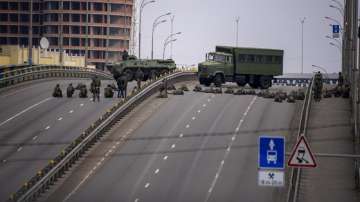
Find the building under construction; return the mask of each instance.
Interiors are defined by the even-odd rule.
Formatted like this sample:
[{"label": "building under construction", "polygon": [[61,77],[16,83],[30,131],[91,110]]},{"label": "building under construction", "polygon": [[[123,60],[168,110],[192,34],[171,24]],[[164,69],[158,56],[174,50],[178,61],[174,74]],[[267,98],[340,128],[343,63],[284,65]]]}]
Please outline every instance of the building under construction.
[{"label": "building under construction", "polygon": [[[64,0],[60,1],[52,0],[16,0],[8,1],[0,0],[0,45],[39,46],[40,38],[45,37],[49,40],[49,48],[58,50],[73,55],[86,55],[86,64],[92,64],[102,68],[106,62],[121,60],[122,52],[129,49],[134,1],[135,0],[92,0],[88,1],[82,0],[74,1]],[[32,26],[32,30],[28,29]]]}]

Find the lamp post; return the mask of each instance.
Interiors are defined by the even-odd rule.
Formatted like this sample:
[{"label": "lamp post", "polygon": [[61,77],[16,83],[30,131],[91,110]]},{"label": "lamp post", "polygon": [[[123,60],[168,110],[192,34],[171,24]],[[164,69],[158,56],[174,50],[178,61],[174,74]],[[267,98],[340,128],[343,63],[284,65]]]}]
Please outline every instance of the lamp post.
[{"label": "lamp post", "polygon": [[341,8],[337,6],[331,5],[328,6],[331,8],[333,8],[338,10],[342,16],[343,18],[344,16],[344,10],[341,6]]},{"label": "lamp post", "polygon": [[154,36],[155,28],[160,24],[166,22],[166,20],[163,20],[158,22],[159,19],[166,16],[171,15],[170,11],[169,13],[167,13],[156,18],[154,21],[152,29],[152,37],[151,52],[151,59],[153,59],[154,53]]},{"label": "lamp post", "polygon": [[155,0],[150,1],[142,0],[140,7],[139,26],[139,51],[138,55],[140,60],[141,58],[141,29],[142,25],[141,27],[142,19],[142,13],[145,6],[151,3],[155,3]]},{"label": "lamp post", "polygon": [[340,52],[341,54],[342,51],[340,46],[332,42],[329,43],[329,44],[337,48]]},{"label": "lamp post", "polygon": [[[182,33],[180,32],[176,32],[178,33],[171,34],[165,39],[164,44],[163,58],[164,60],[165,55],[164,57],[165,53],[165,44],[169,43],[168,42],[171,43],[171,45],[173,41],[172,40],[175,35],[179,35]],[[169,42],[169,38],[170,40],[172,42],[170,42]],[[172,54],[171,57],[172,59]]]},{"label": "lamp post", "polygon": [[[171,36],[173,34],[174,24],[175,15],[174,14],[171,18],[171,34],[170,32]],[[170,50],[171,48],[170,53],[170,57],[172,60],[173,52],[173,43],[171,43],[171,45]]]},{"label": "lamp post", "polygon": [[163,53],[163,61],[165,58],[165,53],[167,45],[176,41],[178,40],[176,39],[172,39],[168,41],[164,44]]},{"label": "lamp post", "polygon": [[330,20],[338,24],[342,30],[341,24],[343,23],[341,23],[337,20],[331,17],[327,16],[325,16],[325,19]]},{"label": "lamp post", "polygon": [[326,35],[326,38],[333,40],[335,42],[340,46],[342,46],[341,41],[336,39],[337,38],[334,38],[328,35]]},{"label": "lamp post", "polygon": [[240,18],[238,17],[237,16],[236,23],[236,47],[238,47],[238,41],[239,27],[239,22]]},{"label": "lamp post", "polygon": [[323,67],[317,65],[313,65],[311,66],[319,69],[323,71],[327,76],[329,79],[329,75],[326,69]]},{"label": "lamp post", "polygon": [[304,23],[306,18],[305,17],[301,19],[300,18],[301,28],[301,74],[303,74],[303,62],[304,58],[303,56],[304,52],[303,48],[304,50],[304,36],[303,38],[304,32]]}]

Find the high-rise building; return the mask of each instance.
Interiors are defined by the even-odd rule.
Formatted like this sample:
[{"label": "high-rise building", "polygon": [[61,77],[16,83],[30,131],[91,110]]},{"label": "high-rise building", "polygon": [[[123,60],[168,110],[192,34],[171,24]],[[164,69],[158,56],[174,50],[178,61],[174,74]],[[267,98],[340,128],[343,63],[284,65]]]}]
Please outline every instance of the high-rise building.
[{"label": "high-rise building", "polygon": [[[39,46],[40,38],[45,37],[49,42],[49,49],[55,49],[76,55],[86,55],[86,63],[95,65],[101,69],[106,62],[121,60],[122,52],[129,49],[131,31],[134,0],[34,0],[16,0],[8,1],[0,0],[0,45],[8,45]],[[32,43],[29,44],[30,38],[32,38]],[[32,33],[29,31],[32,26]],[[32,21],[30,17],[32,14]]]}]

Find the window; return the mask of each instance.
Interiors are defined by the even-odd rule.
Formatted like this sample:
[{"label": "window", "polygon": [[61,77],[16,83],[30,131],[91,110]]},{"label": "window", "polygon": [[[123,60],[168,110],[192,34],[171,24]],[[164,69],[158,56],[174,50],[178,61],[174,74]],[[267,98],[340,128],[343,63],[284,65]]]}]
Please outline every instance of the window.
[{"label": "window", "polygon": [[280,56],[275,56],[274,59],[275,64],[282,64],[282,57]]},{"label": "window", "polygon": [[72,22],[80,22],[80,15],[78,14],[72,14],[71,19]]},{"label": "window", "polygon": [[238,62],[241,63],[245,63],[246,61],[246,55],[242,54],[239,54],[238,57]]},{"label": "window", "polygon": [[69,22],[70,17],[69,14],[63,14],[63,22]]},{"label": "window", "polygon": [[0,19],[3,21],[8,21],[8,15],[5,13],[1,13],[0,15]]},{"label": "window", "polygon": [[261,55],[255,55],[255,63],[262,63],[262,60],[263,56]]},{"label": "window", "polygon": [[248,63],[254,63],[255,61],[255,56],[253,55],[248,55],[247,60]]},{"label": "window", "polygon": [[269,64],[274,62],[271,61],[273,61],[272,58],[272,56],[265,56],[265,63]]},{"label": "window", "polygon": [[69,10],[70,8],[70,2],[66,1],[64,1],[63,4],[63,10]]},{"label": "window", "polygon": [[29,32],[29,30],[27,26],[20,26],[20,34],[28,34]]},{"label": "window", "polygon": [[7,10],[8,8],[8,2],[0,2],[0,9],[3,10]]},{"label": "window", "polygon": [[63,33],[65,34],[69,34],[69,26],[63,26]]},{"label": "window", "polygon": [[20,22],[29,22],[29,15],[27,14],[21,14],[20,17]]},{"label": "window", "polygon": [[7,26],[4,25],[0,25],[0,33],[7,33]]}]

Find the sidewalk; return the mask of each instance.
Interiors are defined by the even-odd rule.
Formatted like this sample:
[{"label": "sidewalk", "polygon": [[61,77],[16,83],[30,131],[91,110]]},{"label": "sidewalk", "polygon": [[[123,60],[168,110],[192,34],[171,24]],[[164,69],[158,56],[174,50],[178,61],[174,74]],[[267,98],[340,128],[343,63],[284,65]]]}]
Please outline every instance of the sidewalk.
[{"label": "sidewalk", "polygon": [[[360,192],[355,190],[354,173],[354,162],[352,159],[319,157],[316,158],[317,164],[317,168],[313,168],[303,169],[299,193],[299,202],[322,202],[320,201],[333,202],[343,201],[350,202],[360,202]],[[350,154],[354,153],[353,135],[351,133],[350,117],[351,115],[350,100],[341,98],[322,99],[320,103],[312,103],[309,122],[309,127],[307,137],[313,153],[329,153]]]}]

